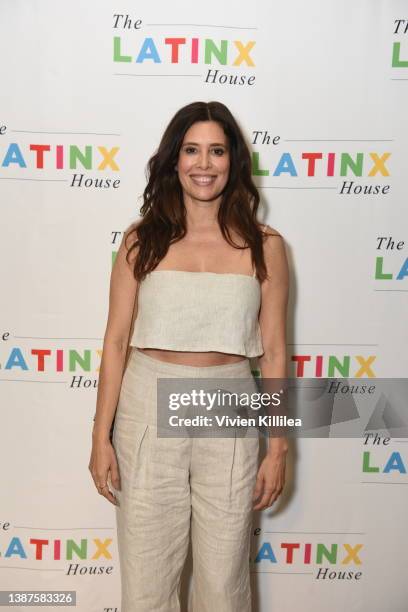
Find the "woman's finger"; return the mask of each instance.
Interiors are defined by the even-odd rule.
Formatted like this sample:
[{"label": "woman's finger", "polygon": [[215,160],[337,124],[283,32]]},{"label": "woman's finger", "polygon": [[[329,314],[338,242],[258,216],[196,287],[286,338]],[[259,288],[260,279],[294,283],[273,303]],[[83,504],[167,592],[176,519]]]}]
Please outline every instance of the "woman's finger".
[{"label": "woman's finger", "polygon": [[120,490],[121,489],[119,472],[118,465],[116,460],[115,459],[112,463],[110,470],[110,476],[111,482],[113,486],[116,490]]},{"label": "woman's finger", "polygon": [[260,502],[253,507],[254,510],[263,509],[267,507],[272,495],[274,491],[274,489],[270,487],[265,487],[263,493],[262,497],[260,501]]},{"label": "woman's finger", "polygon": [[263,490],[263,481],[264,483],[263,475],[262,475],[259,470],[256,480],[255,486],[253,492],[253,501],[254,501],[262,494]]},{"label": "woman's finger", "polygon": [[107,484],[104,487],[98,488],[99,493],[105,497],[110,502],[115,505],[119,505],[117,499],[112,493],[109,488]]}]

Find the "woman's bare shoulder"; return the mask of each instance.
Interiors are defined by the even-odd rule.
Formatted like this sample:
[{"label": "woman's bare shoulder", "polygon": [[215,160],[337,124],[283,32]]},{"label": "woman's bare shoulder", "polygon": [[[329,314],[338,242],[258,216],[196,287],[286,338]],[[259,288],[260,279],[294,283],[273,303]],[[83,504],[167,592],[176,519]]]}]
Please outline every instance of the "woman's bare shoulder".
[{"label": "woman's bare shoulder", "polygon": [[268,245],[274,243],[272,242],[278,243],[282,243],[284,242],[284,238],[281,232],[280,232],[275,228],[267,224],[261,224],[261,231],[262,231],[264,235],[265,241]]},{"label": "woman's bare shoulder", "polygon": [[[138,235],[137,230],[141,222],[141,219],[137,219],[139,220],[134,221],[124,230],[123,235],[123,244],[125,247],[127,253],[132,246],[133,246],[138,239]],[[132,262],[136,258],[139,248],[137,244],[132,250],[131,256]]]},{"label": "woman's bare shoulder", "polygon": [[287,251],[287,246],[283,234],[275,228],[268,225],[264,225],[264,230],[263,251],[266,265],[268,269],[273,268],[276,273],[277,266],[287,271],[288,266]]},{"label": "woman's bare shoulder", "polygon": [[142,219],[136,219],[138,220],[132,222],[126,229],[124,232],[125,239],[128,236],[132,235],[133,239],[137,239],[137,230],[140,225],[142,221]]}]

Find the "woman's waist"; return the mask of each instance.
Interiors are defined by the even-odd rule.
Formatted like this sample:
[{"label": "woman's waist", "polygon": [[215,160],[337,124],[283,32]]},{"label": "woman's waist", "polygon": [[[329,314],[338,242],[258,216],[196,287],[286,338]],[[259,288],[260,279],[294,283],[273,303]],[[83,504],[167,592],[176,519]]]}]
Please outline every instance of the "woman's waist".
[{"label": "woman's waist", "polygon": [[251,370],[250,359],[242,356],[238,361],[213,365],[192,365],[160,360],[142,351],[135,347],[131,347],[131,353],[124,374],[122,384],[129,388],[142,387],[149,382],[154,382],[160,378],[254,378]]},{"label": "woman's waist", "polygon": [[177,365],[197,367],[204,367],[223,366],[248,361],[246,356],[216,351],[186,351],[155,348],[133,347],[133,349],[158,361]]}]

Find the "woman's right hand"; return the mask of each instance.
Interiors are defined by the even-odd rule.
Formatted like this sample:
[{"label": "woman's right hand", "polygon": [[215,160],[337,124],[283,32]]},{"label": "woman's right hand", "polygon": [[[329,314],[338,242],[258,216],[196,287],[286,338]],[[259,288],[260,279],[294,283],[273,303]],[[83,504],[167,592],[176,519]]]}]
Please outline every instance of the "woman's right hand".
[{"label": "woman's right hand", "polygon": [[112,486],[117,490],[120,490],[120,478],[118,464],[115,451],[110,440],[93,440],[90,461],[88,466],[98,492],[115,505],[119,505],[117,497],[110,491],[108,481],[109,475]]}]

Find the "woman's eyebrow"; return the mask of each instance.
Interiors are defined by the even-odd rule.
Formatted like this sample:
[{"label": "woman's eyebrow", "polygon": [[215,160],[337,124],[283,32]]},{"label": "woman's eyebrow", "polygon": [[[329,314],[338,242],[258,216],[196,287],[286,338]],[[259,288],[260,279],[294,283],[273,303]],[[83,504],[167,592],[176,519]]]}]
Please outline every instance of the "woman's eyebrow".
[{"label": "woman's eyebrow", "polygon": [[[209,147],[210,146],[227,146],[223,143],[210,143]],[[185,142],[184,145],[198,145],[199,147],[199,143],[188,141],[190,142]]]}]

